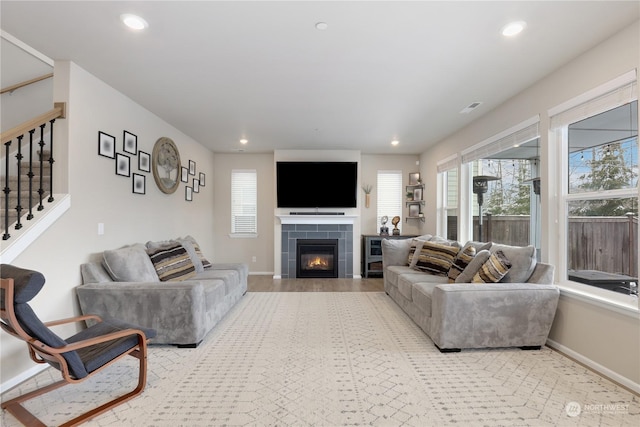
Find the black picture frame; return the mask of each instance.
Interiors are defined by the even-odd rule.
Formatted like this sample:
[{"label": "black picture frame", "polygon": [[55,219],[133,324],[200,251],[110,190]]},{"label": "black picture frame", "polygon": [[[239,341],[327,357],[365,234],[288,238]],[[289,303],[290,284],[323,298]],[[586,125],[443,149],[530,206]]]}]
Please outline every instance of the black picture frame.
[{"label": "black picture frame", "polygon": [[186,187],[185,188],[185,200],[190,202],[191,201],[193,200],[193,188],[188,186]]},{"label": "black picture frame", "polygon": [[130,132],[123,130],[123,151],[131,154],[136,155],[137,153],[137,136]]},{"label": "black picture frame", "polygon": [[196,162],[192,160],[189,160],[188,165],[189,163],[189,174],[195,176],[196,170]]},{"label": "black picture frame", "polygon": [[199,172],[199,182],[200,186],[204,187],[205,185],[205,174],[201,172],[200,174]]},{"label": "black picture frame", "polygon": [[120,153],[116,153],[115,170],[116,175],[130,177],[130,157],[126,155]]},{"label": "black picture frame", "polygon": [[187,167],[181,167],[181,182],[187,183],[188,182],[188,178],[189,172]]},{"label": "black picture frame", "polygon": [[138,168],[140,171],[147,172],[151,172],[151,155],[148,153],[143,151],[139,151],[138,154],[139,155],[138,160]]},{"label": "black picture frame", "polygon": [[194,178],[193,181],[193,192],[195,193],[199,193],[199,190],[200,184],[198,179]]},{"label": "black picture frame", "polygon": [[115,152],[116,138],[113,136],[99,130],[98,141],[98,155],[114,159],[115,157]]},{"label": "black picture frame", "polygon": [[146,194],[146,176],[141,174],[133,173],[132,182],[132,192],[135,194]]}]

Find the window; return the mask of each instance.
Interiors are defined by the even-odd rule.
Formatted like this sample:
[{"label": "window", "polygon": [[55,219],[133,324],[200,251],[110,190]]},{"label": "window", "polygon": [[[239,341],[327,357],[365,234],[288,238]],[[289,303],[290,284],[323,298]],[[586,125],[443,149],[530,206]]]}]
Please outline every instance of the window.
[{"label": "window", "polygon": [[377,175],[377,220],[379,225],[381,225],[381,218],[386,215],[389,220],[386,226],[391,227],[391,219],[395,216],[399,216],[402,221],[402,206],[404,194],[402,184],[402,171],[388,171],[380,170]]},{"label": "window", "polygon": [[562,266],[569,280],[627,295],[637,293],[638,261],[638,125],[637,92],[634,73],[626,79],[614,81],[596,90],[597,95],[570,108],[557,107],[560,111],[550,117],[554,140],[561,148],[560,176],[563,181],[561,216],[566,218],[561,231],[563,236]]},{"label": "window", "polygon": [[458,240],[458,215],[459,217],[458,188],[459,181],[458,176],[458,157],[455,155],[438,163],[437,167],[439,175],[440,191],[439,193],[440,207],[438,214],[439,219],[438,230],[438,234],[452,240]]},{"label": "window", "polygon": [[540,258],[540,192],[539,161],[540,157],[539,118],[536,116],[509,129],[463,152],[463,162],[467,163],[472,181],[470,186],[472,194],[470,199],[473,203],[469,212],[473,212],[472,239],[480,241],[492,241],[498,243],[521,246],[534,245]]},{"label": "window", "polygon": [[253,235],[257,233],[257,174],[255,170],[232,170],[231,195],[232,199],[231,208],[231,233],[236,234]]}]

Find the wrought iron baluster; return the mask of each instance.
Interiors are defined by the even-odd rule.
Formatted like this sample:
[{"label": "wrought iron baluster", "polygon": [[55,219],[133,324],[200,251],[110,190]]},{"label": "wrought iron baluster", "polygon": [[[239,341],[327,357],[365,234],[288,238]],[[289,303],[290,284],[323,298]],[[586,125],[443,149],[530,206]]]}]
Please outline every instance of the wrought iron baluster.
[{"label": "wrought iron baluster", "polygon": [[2,238],[3,240],[7,240],[12,236],[8,233],[9,227],[9,195],[10,191],[9,184],[9,158],[10,148],[12,141],[8,141],[4,144],[6,148],[5,151],[5,186],[3,190],[5,199],[4,225],[5,231]]},{"label": "wrought iron baluster", "polygon": [[55,161],[53,158],[53,125],[56,119],[52,119],[50,122],[50,143],[49,152],[50,150],[49,159],[50,170],[49,172],[50,176],[49,177],[49,190],[50,194],[47,201],[50,203],[54,201],[53,192],[53,164]]},{"label": "wrought iron baluster", "polygon": [[40,148],[39,155],[40,164],[39,183],[39,187],[38,191],[39,197],[39,204],[37,210],[40,211],[44,209],[43,202],[42,204],[44,191],[43,186],[43,163],[44,163],[43,159],[44,151],[43,153],[45,143],[44,142],[44,129],[47,124],[41,124],[40,127],[40,139],[39,144]]},{"label": "wrought iron baluster", "polygon": [[17,138],[17,152],[16,156],[17,162],[17,203],[15,208],[17,215],[17,221],[15,227],[16,231],[22,228],[21,217],[22,206],[21,205],[21,196],[22,198],[21,189],[22,160],[23,159],[22,152],[22,140],[25,135],[19,135]]},{"label": "wrought iron baluster", "polygon": [[28,191],[29,195],[28,202],[28,210],[29,212],[26,218],[28,220],[33,219],[33,179],[34,175],[33,170],[33,136],[35,129],[29,131],[30,136],[29,143],[29,170],[27,174],[28,178]]}]

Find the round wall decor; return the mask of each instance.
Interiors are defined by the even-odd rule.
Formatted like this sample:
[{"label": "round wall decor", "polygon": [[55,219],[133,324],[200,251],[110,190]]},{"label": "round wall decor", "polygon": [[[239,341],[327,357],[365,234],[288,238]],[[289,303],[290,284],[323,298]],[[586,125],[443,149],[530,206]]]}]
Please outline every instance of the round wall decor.
[{"label": "round wall decor", "polygon": [[180,170],[181,164],[179,151],[173,140],[167,137],[161,137],[156,142],[153,149],[152,158],[152,169],[155,181],[159,189],[166,194],[171,194],[175,192],[180,182]]}]

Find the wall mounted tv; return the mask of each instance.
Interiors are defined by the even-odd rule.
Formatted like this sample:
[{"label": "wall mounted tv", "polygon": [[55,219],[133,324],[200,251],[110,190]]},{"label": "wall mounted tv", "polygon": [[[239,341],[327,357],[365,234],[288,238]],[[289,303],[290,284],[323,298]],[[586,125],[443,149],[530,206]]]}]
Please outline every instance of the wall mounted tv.
[{"label": "wall mounted tv", "polygon": [[282,208],[355,208],[357,196],[357,162],[297,162],[288,161],[284,162],[277,162],[276,166],[277,192],[277,207]]}]

